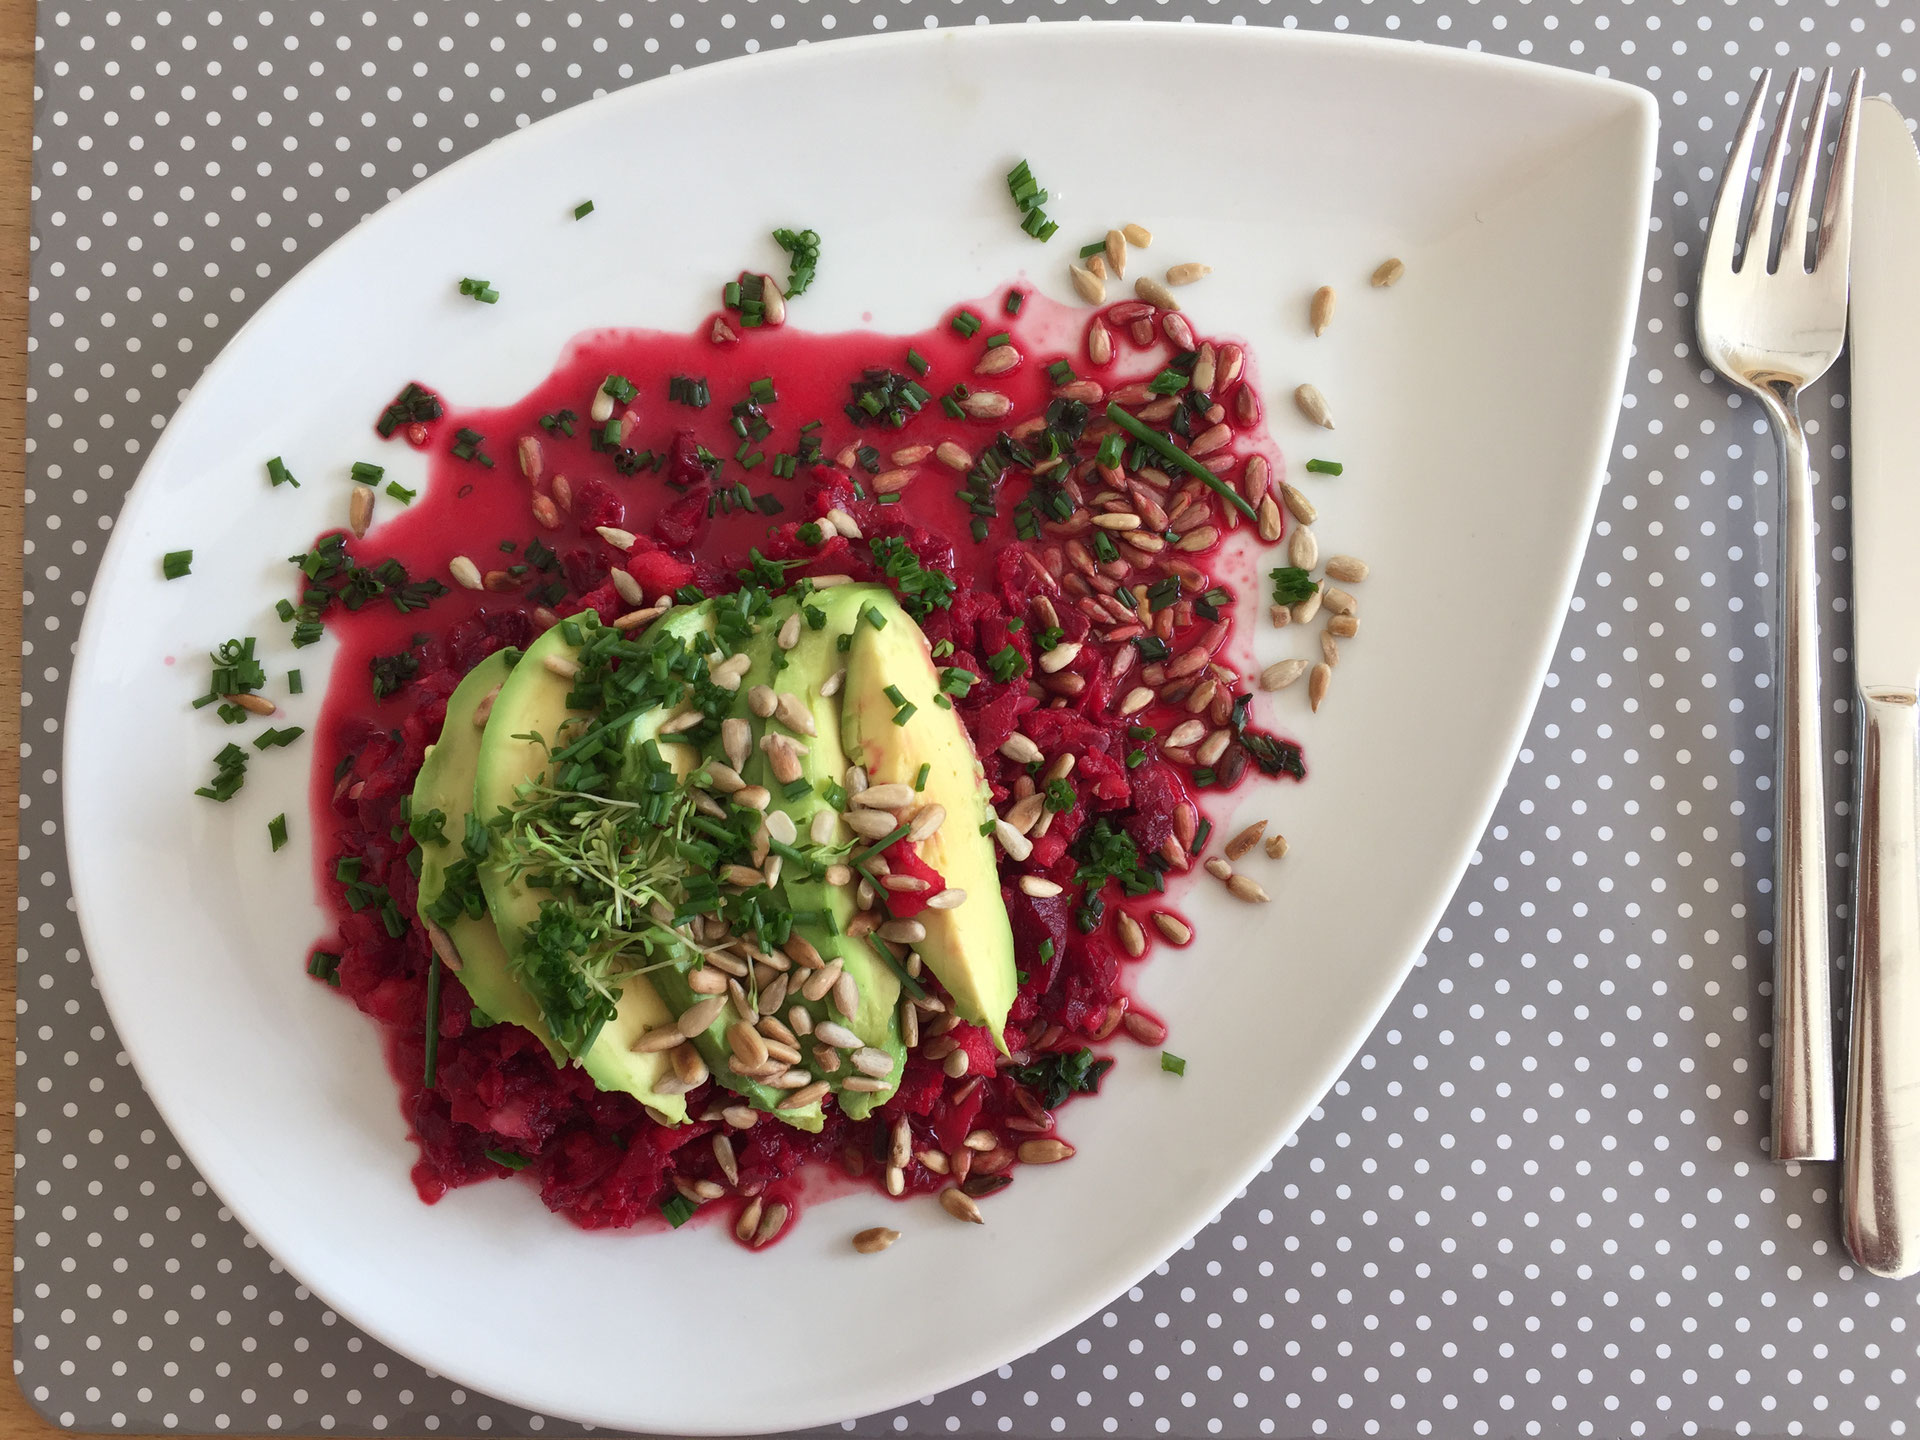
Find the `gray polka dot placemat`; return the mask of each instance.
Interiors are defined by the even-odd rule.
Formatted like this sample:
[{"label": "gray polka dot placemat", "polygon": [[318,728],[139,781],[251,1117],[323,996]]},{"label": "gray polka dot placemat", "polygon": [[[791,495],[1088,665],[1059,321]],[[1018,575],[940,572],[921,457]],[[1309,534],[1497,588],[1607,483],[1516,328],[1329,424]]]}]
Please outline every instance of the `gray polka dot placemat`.
[{"label": "gray polka dot placemat", "polygon": [[[526,1433],[574,1429],[450,1385],[356,1335],[264,1255],[183,1162],[126,1064],[95,994],[70,905],[58,815],[66,667],[100,543],[153,438],[192,380],[254,307],[355,219],[486,139],[613,88],[716,57],[882,29],[1097,16],[1330,28],[1476,48],[1614,75],[1652,89],[1664,121],[1638,344],[1609,482],[1554,670],[1496,818],[1422,963],[1347,1075],[1254,1187],[1145,1283],[1073,1333],[992,1376],[853,1427],[860,1433],[1067,1435],[1903,1435],[1920,1410],[1920,1286],[1865,1282],[1834,1240],[1832,1172],[1765,1159],[1773,451],[1760,415],[1706,374],[1692,350],[1688,295],[1710,183],[1758,64],[1866,63],[1872,88],[1920,110],[1920,43],[1905,0],[1003,0],[598,0],[292,4],[42,0],[36,112],[21,871],[15,1374],[36,1407],[78,1430]],[[1815,400],[1833,694],[1846,694],[1845,377]],[[1850,793],[1845,700],[1830,717],[1834,796]],[[1463,574],[1462,606],[1489,602],[1498,576]],[[1831,836],[1845,850],[1845,803],[1835,803]]]}]

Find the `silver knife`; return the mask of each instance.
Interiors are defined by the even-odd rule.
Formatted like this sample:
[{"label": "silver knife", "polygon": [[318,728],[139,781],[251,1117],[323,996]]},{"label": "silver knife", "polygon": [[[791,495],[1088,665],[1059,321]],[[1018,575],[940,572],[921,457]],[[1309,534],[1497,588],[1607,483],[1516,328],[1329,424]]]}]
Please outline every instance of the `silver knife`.
[{"label": "silver knife", "polygon": [[1902,115],[1885,100],[1863,106],[1858,144],[1850,306],[1854,648],[1858,719],[1852,1028],[1842,1161],[1843,1234],[1860,1265],[1877,1275],[1900,1278],[1920,1270],[1920,834],[1916,830],[1916,748],[1920,743],[1920,347],[1920,160]]}]

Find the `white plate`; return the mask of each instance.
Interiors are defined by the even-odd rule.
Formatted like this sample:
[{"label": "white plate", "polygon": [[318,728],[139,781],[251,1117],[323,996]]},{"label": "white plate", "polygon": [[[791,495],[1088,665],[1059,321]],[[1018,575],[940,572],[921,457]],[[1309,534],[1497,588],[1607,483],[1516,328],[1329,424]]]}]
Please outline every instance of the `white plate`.
[{"label": "white plate", "polygon": [[[1012,1359],[1079,1321],[1153,1267],[1210,1218],[1270,1156],[1334,1079],[1399,984],[1464,867],[1516,750],[1575,578],[1628,354],[1654,154],[1655,106],[1643,91],[1559,70],[1410,45],[1258,29],[1137,24],[996,27],[837,42],[698,69],[599,100],[508,137],[421,185],[346,236],[266,304],[204,374],[130,496],[99,574],[77,658],[66,745],[74,888],[98,980],[136,1067],[187,1154],[257,1238],[339,1312],[440,1373],[537,1411],[649,1432],[742,1432],[804,1427],[903,1403]],[[1188,307],[1254,342],[1272,421],[1330,546],[1371,560],[1363,623],[1318,718],[1299,687],[1276,698],[1277,724],[1305,741],[1313,776],[1304,787],[1255,788],[1246,816],[1273,815],[1294,842],[1283,865],[1261,869],[1274,903],[1250,908],[1203,889],[1193,899],[1204,943],[1142,979],[1189,1062],[1184,1080],[1159,1073],[1156,1055],[1125,1046],[1100,1102],[1074,1108],[1072,1163],[1033,1173],[990,1206],[985,1228],[860,1194],[819,1206],[766,1256],[734,1247],[716,1228],[675,1235],[581,1234],[515,1184],[483,1184],[424,1208],[374,1026],[301,973],[304,948],[322,931],[305,843],[305,755],[258,756],[241,796],[224,808],[193,798],[227,736],[186,703],[205,679],[203,652],[234,633],[289,663],[270,601],[285,591],[284,558],[339,518],[347,462],[369,452],[368,421],[408,378],[425,379],[468,405],[521,394],[577,331],[610,323],[689,327],[742,262],[769,265],[771,224],[809,224],[824,235],[824,260],[795,320],[817,329],[923,325],[1026,268],[1064,299],[1064,265],[1078,239],[1125,219],[1155,230],[1154,266],[1203,258],[1216,268]],[[1021,155],[1051,189],[1060,235],[1044,249],[1015,229],[1001,174]],[[749,1345],[751,1364],[687,1365],[687,1346],[711,1353],[738,1306],[767,1296],[791,1321]],[[1315,381],[1335,409],[1337,434],[1310,430],[1285,396]],[[1333,330],[1315,342],[1304,327],[1305,296],[1331,282],[1342,292]],[[849,1233],[885,1219],[908,1232],[883,1258],[855,1257]],[[1306,652],[1311,635],[1262,627],[1261,659]],[[309,690],[292,715],[311,721],[326,648],[301,651]],[[461,274],[491,279],[503,295],[483,308],[453,294]],[[191,544],[191,581],[162,584],[159,555]],[[281,454],[307,484],[270,491],[264,457]],[[1367,286],[1377,262],[1399,254],[1407,277],[1389,292]],[[265,822],[292,815],[296,846],[274,856]],[[1301,477],[1300,461],[1327,453],[1345,477]]]}]

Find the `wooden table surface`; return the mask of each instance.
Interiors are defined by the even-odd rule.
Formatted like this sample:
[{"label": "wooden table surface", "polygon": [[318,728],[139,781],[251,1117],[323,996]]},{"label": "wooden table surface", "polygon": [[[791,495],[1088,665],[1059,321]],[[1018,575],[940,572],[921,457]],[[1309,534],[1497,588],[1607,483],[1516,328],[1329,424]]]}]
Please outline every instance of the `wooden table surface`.
[{"label": "wooden table surface", "polygon": [[[33,0],[0,0],[0,698],[0,735],[0,797],[13,793],[15,801],[0,804],[0,854],[15,857],[0,867],[0,1001],[8,1051],[12,1051],[15,1024],[19,753],[22,617],[22,544],[24,521],[28,253],[35,17]],[[34,1410],[16,1384],[0,1385],[0,1440],[64,1435]],[[0,1146],[11,1156],[14,1140],[14,1066],[0,1066]],[[9,1259],[13,1252],[13,1166],[8,1162],[0,1179],[0,1236]],[[5,1266],[3,1282],[8,1356],[12,1353],[12,1267]]]}]

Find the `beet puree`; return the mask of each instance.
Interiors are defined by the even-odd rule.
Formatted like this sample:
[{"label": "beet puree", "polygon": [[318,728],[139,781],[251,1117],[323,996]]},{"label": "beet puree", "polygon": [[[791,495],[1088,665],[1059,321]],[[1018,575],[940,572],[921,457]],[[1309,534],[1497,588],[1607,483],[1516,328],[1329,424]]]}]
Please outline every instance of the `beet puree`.
[{"label": "beet puree", "polygon": [[[1080,1052],[1119,1033],[1157,1045],[1165,1028],[1127,1000],[1124,967],[1161,936],[1149,914],[1168,908],[1164,894],[1123,899],[1112,885],[1093,914],[1072,882],[1095,825],[1124,835],[1178,878],[1205,839],[1200,798],[1258,773],[1247,745],[1301,773],[1297,750],[1250,727],[1216,756],[1166,744],[1181,723],[1234,733],[1244,714],[1231,600],[1205,598],[1225,573],[1259,574],[1237,547],[1258,542],[1251,525],[1180,470],[1073,468],[1067,522],[1020,511],[1033,486],[1026,469],[1007,469],[980,542],[959,473],[1010,430],[1017,443],[1061,396],[1088,403],[1087,449],[1113,427],[1103,410],[1109,396],[1161,429],[1183,403],[1144,387],[1169,362],[1215,368],[1210,402],[1190,405],[1178,423],[1230,487],[1261,498],[1255,455],[1266,460],[1277,495],[1282,462],[1261,425],[1251,362],[1237,345],[1197,347],[1184,319],[1129,300],[1091,316],[1030,295],[1013,317],[998,293],[913,336],[735,329],[737,316],[718,315],[691,335],[615,330],[582,336],[550,377],[519,403],[496,410],[453,410],[393,432],[432,456],[430,484],[408,509],[382,496],[378,526],[348,550],[369,569],[391,556],[415,579],[449,576],[453,558],[467,556],[486,579],[406,613],[378,598],[353,611],[333,602],[323,614],[341,642],[317,736],[312,798],[321,891],[336,917],[337,986],[385,1028],[405,1113],[421,1150],[413,1177],[423,1199],[525,1167],[549,1207],[584,1227],[633,1226],[700,1181],[722,1185],[734,1210],[759,1196],[776,1234],[810,1164],[880,1177],[897,1119],[912,1128],[906,1193],[945,1188],[959,1159],[975,1196],[1009,1184],[1020,1144],[1054,1133],[1052,1108],[1096,1087],[1104,1067]],[[1036,781],[999,749],[1017,729],[1037,744],[1050,768],[1072,760],[1067,809],[1046,813],[1024,863],[1001,865],[1023,981],[1006,1031],[1015,1056],[998,1062],[984,1029],[963,1025],[910,1055],[899,1090],[875,1122],[850,1123],[833,1110],[817,1137],[768,1120],[734,1131],[717,1117],[727,1093],[711,1086],[688,1096],[695,1123],[662,1128],[628,1095],[600,1093],[579,1068],[557,1069],[534,1037],[511,1025],[474,1026],[459,978],[442,972],[436,1085],[422,1086],[429,945],[414,920],[415,886],[399,811],[460,676],[496,648],[526,645],[555,615],[593,607],[608,621],[631,609],[606,576],[621,564],[651,601],[685,584],[728,590],[750,551],[813,562],[794,572],[882,579],[865,541],[894,535],[959,588],[923,625],[948,664],[983,677],[957,704],[1003,811]],[[933,395],[901,428],[856,425],[845,411],[857,381],[877,366]],[[1008,399],[1003,418],[951,417],[939,402],[957,384]],[[771,433],[742,445],[733,410],[765,378],[777,396],[760,407]],[[1147,517],[1143,540],[1090,524],[1105,492]],[[614,410],[618,439],[588,415],[601,380],[626,376],[636,393]],[[1140,614],[1128,584],[1166,585],[1173,570],[1186,577],[1179,600]],[[864,540],[814,539],[796,532],[833,509],[852,518]],[[974,372],[1004,331],[1019,363],[990,379]],[[1034,666],[1036,639],[1083,648],[1053,674]],[[1107,330],[1115,354],[1102,366],[1088,360],[1089,325]],[[1063,895],[1029,897],[1013,881],[1024,873],[1058,881]],[[955,1048],[968,1054],[967,1077],[950,1080],[940,1061]],[[729,1136],[739,1175],[730,1182],[712,1142]],[[339,881],[341,857],[358,857],[357,891]],[[1012,656],[1020,672],[1000,682],[987,658]],[[968,338],[950,323],[969,310],[984,323]],[[601,536],[604,528],[636,537],[625,554]],[[1136,714],[1116,713],[1142,686],[1151,696]],[[992,1150],[965,1148],[974,1131],[991,1134]]]}]

